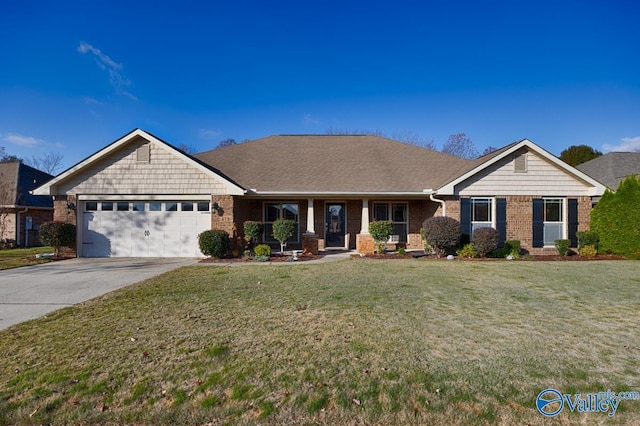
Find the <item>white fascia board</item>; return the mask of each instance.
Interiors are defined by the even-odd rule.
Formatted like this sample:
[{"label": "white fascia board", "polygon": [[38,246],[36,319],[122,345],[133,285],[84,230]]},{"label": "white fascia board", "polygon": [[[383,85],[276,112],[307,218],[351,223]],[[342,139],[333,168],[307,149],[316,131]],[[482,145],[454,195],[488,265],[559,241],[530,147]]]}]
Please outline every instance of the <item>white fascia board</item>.
[{"label": "white fascia board", "polygon": [[244,190],[201,164],[195,161],[178,150],[140,129],[136,129],[124,136],[82,161],[73,166],[45,184],[32,191],[32,195],[52,195],[52,188],[56,186],[59,182],[63,181],[77,172],[103,158],[116,150],[136,137],[140,137],[169,152],[206,174],[221,180],[225,183],[229,195],[244,195]]},{"label": "white fascia board", "polygon": [[524,139],[507,150],[459,177],[440,188],[436,192],[440,195],[455,195],[455,186],[463,182],[471,177],[524,147],[538,154],[566,172],[582,180],[592,186],[588,189],[589,196],[595,196],[602,195],[606,188],[605,186],[589,176],[575,168],[567,164],[555,156],[534,143],[528,139]]}]

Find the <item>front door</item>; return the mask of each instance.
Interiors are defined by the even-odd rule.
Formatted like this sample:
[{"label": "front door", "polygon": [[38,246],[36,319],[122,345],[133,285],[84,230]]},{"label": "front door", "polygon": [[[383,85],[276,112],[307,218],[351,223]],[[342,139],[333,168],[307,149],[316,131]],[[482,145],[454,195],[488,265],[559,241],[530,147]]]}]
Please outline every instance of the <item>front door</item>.
[{"label": "front door", "polygon": [[326,204],[325,221],[325,247],[345,248],[346,222],[346,215],[345,213],[346,207],[345,203],[333,203],[329,204]]}]

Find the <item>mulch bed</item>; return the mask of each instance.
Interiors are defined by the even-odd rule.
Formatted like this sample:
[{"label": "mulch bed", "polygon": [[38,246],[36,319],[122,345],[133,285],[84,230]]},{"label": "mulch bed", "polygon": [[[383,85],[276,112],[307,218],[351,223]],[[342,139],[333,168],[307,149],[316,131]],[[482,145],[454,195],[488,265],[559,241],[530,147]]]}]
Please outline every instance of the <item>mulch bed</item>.
[{"label": "mulch bed", "polygon": [[[272,254],[267,262],[258,262],[250,258],[241,257],[235,258],[231,257],[218,259],[219,258],[206,258],[198,262],[201,263],[222,263],[226,264],[231,263],[269,263],[292,262],[293,255],[285,255],[277,253],[276,254]],[[312,255],[314,254],[300,254],[295,262],[301,262],[320,259],[324,257],[324,254]]]},{"label": "mulch bed", "polygon": [[[568,256],[552,255],[525,255],[518,259],[518,261],[582,261],[605,260],[626,260],[626,258],[622,256],[603,254],[599,254],[594,258],[588,258],[583,256],[575,255]],[[446,260],[446,257],[438,257],[434,255],[427,255],[421,254],[415,255],[410,253],[402,254],[393,253],[377,254],[378,253],[362,256],[359,254],[353,254],[352,258],[381,259],[407,259],[414,258],[424,260]],[[506,258],[464,258],[456,255],[455,260],[462,261],[506,261]]]}]

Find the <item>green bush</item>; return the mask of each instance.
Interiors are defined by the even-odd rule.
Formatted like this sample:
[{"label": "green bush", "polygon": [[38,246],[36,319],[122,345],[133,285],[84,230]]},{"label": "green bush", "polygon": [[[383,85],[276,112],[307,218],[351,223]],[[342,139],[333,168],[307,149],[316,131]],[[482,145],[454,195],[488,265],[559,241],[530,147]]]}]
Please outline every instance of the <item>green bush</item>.
[{"label": "green bush", "polygon": [[521,253],[521,242],[518,240],[506,240],[504,246],[504,250],[505,248],[508,252],[506,256],[510,255],[514,258],[519,258]]},{"label": "green bush", "polygon": [[489,227],[482,227],[484,228],[479,228],[473,231],[471,242],[473,243],[478,255],[481,257],[485,257],[489,253],[497,249],[498,245],[499,237],[498,232],[495,228]]},{"label": "green bush", "polygon": [[368,229],[369,233],[375,241],[376,245],[376,249],[378,253],[383,253],[386,245],[386,241],[388,241],[393,232],[393,224],[389,221],[382,220],[378,221],[374,221],[370,222]]},{"label": "green bush", "polygon": [[584,245],[578,248],[578,254],[581,256],[588,258],[595,258],[597,255],[597,250],[595,246],[593,245]]},{"label": "green bush", "polygon": [[433,251],[439,256],[445,255],[453,252],[460,241],[460,223],[456,220],[449,217],[437,216],[425,220],[422,227],[424,239]]},{"label": "green bush", "polygon": [[578,248],[586,246],[593,246],[597,251],[599,240],[598,234],[592,231],[583,231],[581,232],[576,232],[576,236],[578,241]]},{"label": "green bush", "polygon": [[557,239],[559,240],[555,240],[554,244],[557,251],[559,255],[564,256],[568,256],[571,250],[570,249],[571,241],[567,239]]},{"label": "green bush", "polygon": [[463,248],[457,250],[457,255],[461,257],[470,258],[474,258],[478,256],[478,253],[474,246],[474,243],[468,243],[463,246]]},{"label": "green bush", "polygon": [[598,251],[608,252],[625,256],[629,258],[640,259],[640,212],[640,181],[638,177],[631,175],[621,182],[616,192],[606,191],[591,212],[591,230],[599,236]]},{"label": "green bush", "polygon": [[61,247],[70,247],[75,244],[76,236],[76,229],[75,225],[68,223],[56,221],[43,223],[40,227],[39,234],[41,243],[45,245],[54,246],[56,256],[61,256]]},{"label": "green bush", "polygon": [[294,220],[288,219],[279,219],[274,221],[272,227],[272,233],[274,238],[280,242],[281,248],[281,252],[284,252],[284,246],[286,245],[286,241],[291,238],[294,234],[297,228],[297,224]]},{"label": "green bush", "polygon": [[230,238],[228,233],[223,230],[207,230],[199,234],[199,246],[201,251],[204,255],[219,258],[226,256],[230,251]]},{"label": "green bush", "polygon": [[261,245],[257,245],[254,249],[254,252],[256,256],[264,256],[268,257],[271,256],[271,248],[269,245],[263,244],[259,244]]},{"label": "green bush", "polygon": [[243,224],[243,228],[246,241],[250,244],[254,245],[258,244],[263,228],[263,225],[259,222],[255,221],[245,221]]}]

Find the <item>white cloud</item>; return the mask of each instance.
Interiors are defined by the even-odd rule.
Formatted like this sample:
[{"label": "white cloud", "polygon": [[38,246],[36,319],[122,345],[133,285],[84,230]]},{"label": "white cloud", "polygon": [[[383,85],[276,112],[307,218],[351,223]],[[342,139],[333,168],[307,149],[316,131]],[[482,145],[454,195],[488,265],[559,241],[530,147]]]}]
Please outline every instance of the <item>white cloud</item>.
[{"label": "white cloud", "polygon": [[640,152],[640,136],[632,137],[622,138],[620,143],[617,145],[603,144],[602,148],[604,153],[611,152]]},{"label": "white cloud", "polygon": [[125,96],[137,101],[137,97],[130,93],[126,88],[132,85],[131,81],[122,75],[123,65],[114,61],[99,49],[86,42],[82,41],[77,48],[77,51],[82,54],[90,53],[90,54],[94,55],[97,66],[108,72],[110,85],[115,89],[116,94]]},{"label": "white cloud", "polygon": [[223,132],[221,130],[217,129],[206,129],[202,128],[198,130],[198,136],[203,139],[215,139],[221,136]]},{"label": "white cloud", "polygon": [[103,103],[92,97],[85,96],[84,98],[83,96],[83,100],[86,104],[95,105],[100,105]]},{"label": "white cloud", "polygon": [[309,115],[308,113],[303,116],[303,120],[304,124],[317,125],[321,124],[320,123],[320,120],[312,117],[310,113]]},{"label": "white cloud", "polygon": [[10,133],[1,135],[3,141],[16,145],[30,147],[45,143],[44,141],[30,136],[26,136],[14,133]]}]

